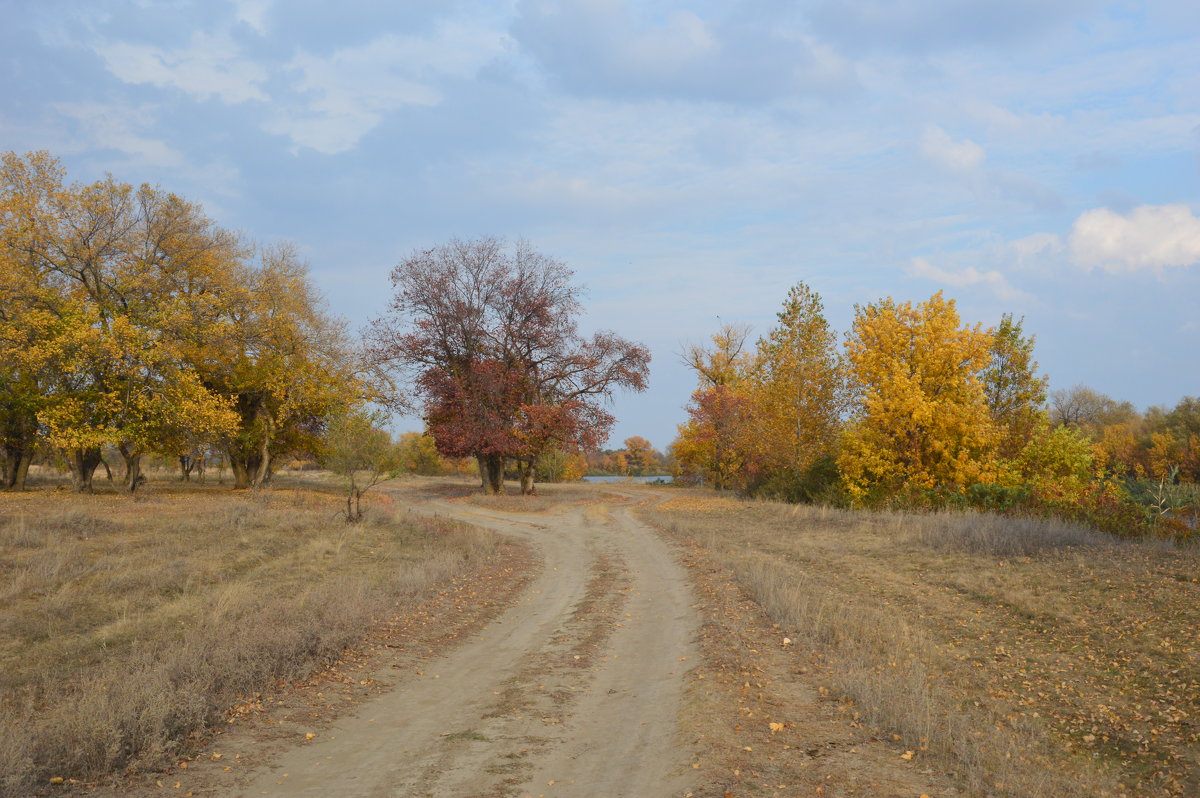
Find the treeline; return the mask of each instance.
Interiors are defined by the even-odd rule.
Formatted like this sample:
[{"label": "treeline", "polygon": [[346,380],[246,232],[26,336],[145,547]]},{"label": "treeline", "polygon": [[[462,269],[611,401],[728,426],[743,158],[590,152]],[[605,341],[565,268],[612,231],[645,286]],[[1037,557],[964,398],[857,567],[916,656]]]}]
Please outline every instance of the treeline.
[{"label": "treeline", "polygon": [[691,346],[684,356],[700,381],[671,450],[682,477],[748,495],[858,506],[929,507],[955,506],[1069,517],[1120,534],[1156,533],[1178,538],[1196,535],[1200,471],[1200,400],[1186,397],[1173,409],[1153,408],[1144,413],[1081,386],[1047,396],[1048,383],[1033,356],[1035,337],[1024,332],[1022,321],[1006,314],[996,327],[963,324],[952,301],[938,293],[921,304],[889,299],[856,307],[851,329],[843,338],[828,326],[819,296],[801,283],[790,291],[774,328],[751,345],[748,328],[726,324],[706,346]]},{"label": "treeline", "polygon": [[668,456],[654,448],[651,442],[639,436],[633,436],[624,440],[624,448],[598,450],[586,453],[587,474],[602,476],[667,476],[673,473],[673,464]]},{"label": "treeline", "polygon": [[142,479],[140,463],[149,452],[186,460],[221,451],[240,487],[266,484],[282,454],[316,453],[327,418],[350,411],[368,397],[367,383],[343,324],[326,313],[295,251],[287,246],[257,247],[213,223],[196,204],[151,186],[134,187],[109,177],[89,184],[67,184],[62,166],[47,153],[0,156],[0,461],[4,488],[22,488],[35,454],[51,453],[68,467],[76,491],[89,491],[103,451],[117,451],[124,462],[124,485],[133,491]]}]

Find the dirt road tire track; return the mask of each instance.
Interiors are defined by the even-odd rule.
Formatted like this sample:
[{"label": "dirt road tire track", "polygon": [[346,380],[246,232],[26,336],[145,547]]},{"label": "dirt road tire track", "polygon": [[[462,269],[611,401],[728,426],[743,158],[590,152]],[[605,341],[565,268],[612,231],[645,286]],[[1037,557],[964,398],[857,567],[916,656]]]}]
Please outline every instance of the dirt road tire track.
[{"label": "dirt road tire track", "polygon": [[255,774],[239,794],[245,796],[526,796],[666,798],[686,794],[693,776],[690,753],[678,732],[685,674],[695,661],[694,641],[699,627],[686,577],[667,543],[634,518],[627,507],[605,503],[561,507],[545,514],[517,516],[456,503],[434,502],[423,509],[527,540],[542,556],[543,568],[518,604],[469,641],[342,720],[311,741],[281,754],[270,768]]}]

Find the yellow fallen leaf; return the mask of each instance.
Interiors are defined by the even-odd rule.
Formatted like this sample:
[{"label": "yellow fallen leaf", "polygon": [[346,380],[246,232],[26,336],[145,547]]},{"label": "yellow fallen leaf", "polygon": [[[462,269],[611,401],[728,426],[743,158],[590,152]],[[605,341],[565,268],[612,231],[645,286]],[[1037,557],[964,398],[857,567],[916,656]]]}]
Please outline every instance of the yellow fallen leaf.
[{"label": "yellow fallen leaf", "polygon": [[64,778],[59,776],[60,777],[52,777],[49,781],[49,783],[54,784],[60,784],[64,783]]},{"label": "yellow fallen leaf", "polygon": [[314,739],[315,735],[315,734],[310,732],[305,734],[305,738],[306,740],[310,740]]},{"label": "yellow fallen leaf", "polygon": [[751,751],[753,750],[752,747],[748,746],[746,746],[742,749],[746,751]]},{"label": "yellow fallen leaf", "polygon": [[771,734],[775,734],[780,731],[784,729],[784,724],[776,722],[770,722],[769,727]]},{"label": "yellow fallen leaf", "polygon": [[914,751],[910,750],[902,754],[901,758],[905,760],[911,760],[914,755]]}]

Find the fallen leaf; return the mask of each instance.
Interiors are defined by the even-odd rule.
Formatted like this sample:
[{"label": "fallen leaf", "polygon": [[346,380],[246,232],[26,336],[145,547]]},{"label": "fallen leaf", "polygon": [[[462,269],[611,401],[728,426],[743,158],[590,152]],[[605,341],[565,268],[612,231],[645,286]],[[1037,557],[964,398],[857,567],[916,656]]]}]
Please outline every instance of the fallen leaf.
[{"label": "fallen leaf", "polygon": [[776,722],[770,722],[769,725],[770,732],[772,735],[784,729],[784,724]]},{"label": "fallen leaf", "polygon": [[910,760],[913,758],[915,751],[910,750],[902,754],[901,758],[905,760]]}]

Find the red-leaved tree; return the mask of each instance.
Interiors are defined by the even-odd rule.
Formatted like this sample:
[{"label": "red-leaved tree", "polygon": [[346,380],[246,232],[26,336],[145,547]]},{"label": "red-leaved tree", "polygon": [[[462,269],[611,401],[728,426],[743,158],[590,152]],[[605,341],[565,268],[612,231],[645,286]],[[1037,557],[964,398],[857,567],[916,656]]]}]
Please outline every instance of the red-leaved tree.
[{"label": "red-leaved tree", "polygon": [[439,452],[452,457],[475,456],[485,490],[502,492],[505,465],[510,460],[517,466],[523,493],[533,492],[535,458],[552,447],[591,448],[605,441],[614,419],[602,406],[618,387],[641,392],[646,386],[650,356],[645,347],[605,331],[585,340],[577,330],[580,288],[572,282],[573,272],[562,263],[539,254],[523,241],[509,247],[495,237],[464,241],[456,239],[440,247],[418,251],[396,266],[391,275],[394,293],[388,312],[368,328],[368,348],[377,364],[390,368],[411,386]]}]

